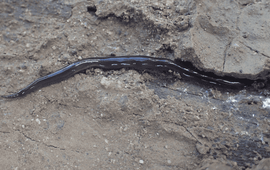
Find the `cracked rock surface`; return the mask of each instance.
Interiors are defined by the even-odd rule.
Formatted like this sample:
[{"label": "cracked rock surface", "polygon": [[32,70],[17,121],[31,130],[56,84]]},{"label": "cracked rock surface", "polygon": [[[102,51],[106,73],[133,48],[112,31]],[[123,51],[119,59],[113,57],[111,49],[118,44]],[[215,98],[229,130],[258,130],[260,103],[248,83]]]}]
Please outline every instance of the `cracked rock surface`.
[{"label": "cracked rock surface", "polygon": [[191,27],[193,47],[198,58],[201,63],[200,67],[204,69],[214,70],[223,74],[233,75],[237,77],[253,79],[260,77],[267,77],[269,70],[269,58],[270,54],[269,47],[269,30],[270,26],[269,15],[269,1],[262,1],[254,2],[252,1],[245,3],[234,1],[198,1],[196,11],[196,17],[193,29]]},{"label": "cracked rock surface", "polygon": [[[269,112],[270,102],[269,89],[253,92],[245,90],[239,92],[215,88],[195,83],[182,81],[173,74],[163,73],[153,74],[131,70],[116,70],[106,71],[98,69],[89,69],[84,73],[78,74],[67,80],[41,89],[22,98],[12,100],[0,99],[0,156],[2,169],[202,169],[258,169],[268,166],[267,161],[270,157],[269,146],[270,139],[269,126],[270,119]],[[230,75],[238,78],[259,79],[268,78],[270,50],[270,17],[270,3],[266,0],[193,0],[154,0],[149,1],[135,0],[65,0],[53,1],[49,0],[15,1],[4,0],[0,2],[0,94],[4,95],[20,90],[36,79],[78,60],[91,57],[102,57],[112,55],[143,55],[190,61],[199,69],[221,75]]]}]

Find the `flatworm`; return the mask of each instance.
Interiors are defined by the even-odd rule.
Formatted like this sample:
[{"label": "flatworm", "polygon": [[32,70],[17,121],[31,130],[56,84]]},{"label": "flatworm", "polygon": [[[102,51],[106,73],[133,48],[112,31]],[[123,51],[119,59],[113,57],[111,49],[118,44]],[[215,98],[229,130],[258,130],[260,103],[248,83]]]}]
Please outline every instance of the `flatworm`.
[{"label": "flatworm", "polygon": [[71,64],[55,72],[37,79],[24,88],[17,92],[12,94],[0,97],[9,98],[13,98],[22,97],[26,95],[43,87],[48,86],[52,84],[58,83],[69,78],[82,71],[91,68],[99,68],[107,70],[111,70],[125,68],[130,68],[136,70],[149,70],[166,71],[171,70],[179,73],[183,78],[194,79],[198,79],[211,84],[218,85],[224,85],[230,88],[241,88],[245,86],[243,83],[236,81],[230,81],[218,76],[212,77],[187,68],[183,67],[179,65],[174,61],[169,59],[149,57],[147,56],[110,56],[112,57],[96,58],[89,58],[78,61]]}]

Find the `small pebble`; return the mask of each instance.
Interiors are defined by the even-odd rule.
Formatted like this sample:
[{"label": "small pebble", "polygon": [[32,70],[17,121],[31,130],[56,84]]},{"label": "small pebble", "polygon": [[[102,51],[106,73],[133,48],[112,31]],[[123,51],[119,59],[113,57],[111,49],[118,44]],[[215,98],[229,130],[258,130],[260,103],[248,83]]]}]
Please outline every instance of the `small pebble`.
[{"label": "small pebble", "polygon": [[36,121],[39,125],[41,123],[39,119],[37,117]]}]

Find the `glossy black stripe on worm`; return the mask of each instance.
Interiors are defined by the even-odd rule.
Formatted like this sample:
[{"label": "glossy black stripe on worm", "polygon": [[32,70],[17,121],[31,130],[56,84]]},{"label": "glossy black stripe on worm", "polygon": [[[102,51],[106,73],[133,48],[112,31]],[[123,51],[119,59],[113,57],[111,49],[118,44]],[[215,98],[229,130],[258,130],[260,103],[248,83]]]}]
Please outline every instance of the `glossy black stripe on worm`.
[{"label": "glossy black stripe on worm", "polygon": [[229,81],[224,79],[215,77],[211,77],[183,67],[177,64],[173,61],[168,59],[160,58],[156,58],[145,56],[121,56],[117,57],[113,57],[97,58],[90,58],[78,61],[71,64],[53,73],[37,79],[26,87],[16,93],[9,95],[3,96],[1,97],[8,98],[12,98],[21,97],[41,88],[64,80],[69,78],[78,73],[86,69],[93,68],[111,69],[131,68],[137,70],[172,70],[180,73],[181,77],[185,77],[191,79],[198,79],[212,84],[219,85],[224,85],[231,88],[241,88],[245,86],[241,82],[233,81]]}]

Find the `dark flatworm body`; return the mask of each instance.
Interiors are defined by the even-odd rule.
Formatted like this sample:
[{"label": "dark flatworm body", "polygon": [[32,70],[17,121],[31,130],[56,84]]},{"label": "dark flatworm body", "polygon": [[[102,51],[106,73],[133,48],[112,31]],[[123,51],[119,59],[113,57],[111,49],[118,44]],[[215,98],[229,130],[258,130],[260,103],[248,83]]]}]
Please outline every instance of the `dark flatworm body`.
[{"label": "dark flatworm body", "polygon": [[180,73],[181,77],[191,79],[196,79],[200,80],[216,85],[224,85],[231,88],[241,88],[245,86],[240,82],[234,81],[230,81],[226,80],[221,77],[217,78],[211,77],[197,72],[183,67],[177,64],[173,61],[169,59],[149,57],[147,56],[111,56],[113,57],[95,58],[90,58],[81,60],[73,63],[55,72],[45,76],[41,77],[34,81],[26,87],[22,89],[16,93],[9,95],[3,96],[1,97],[7,98],[11,98],[22,97],[26,95],[43,87],[60,82],[67,79],[84,70],[91,68],[99,68],[103,69],[110,70],[125,68],[131,68],[137,70],[171,70]]}]

